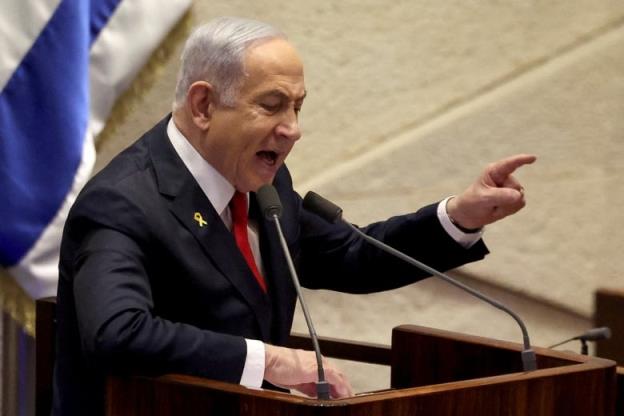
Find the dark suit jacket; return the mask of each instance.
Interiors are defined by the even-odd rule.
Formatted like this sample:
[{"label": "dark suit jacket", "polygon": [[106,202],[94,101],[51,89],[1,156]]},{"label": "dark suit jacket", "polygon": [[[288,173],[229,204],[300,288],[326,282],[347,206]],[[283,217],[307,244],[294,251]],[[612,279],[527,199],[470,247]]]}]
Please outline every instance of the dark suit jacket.
[{"label": "dark suit jacket", "polygon": [[[273,226],[259,216],[255,196],[251,196],[250,215],[257,218],[268,294],[262,292],[237,248],[234,239],[172,147],[166,135],[167,118],[118,156],[86,185],[72,208],[65,226],[61,252],[58,298],[58,330],[54,393],[54,406],[57,414],[98,414],[103,408],[103,387],[106,374],[113,372],[129,372],[149,374],[186,373],[236,383],[240,380],[246,355],[245,337],[279,345],[285,341],[291,329],[296,297]],[[293,190],[288,170],[284,166],[273,181],[283,204],[282,227],[304,287],[363,293],[397,288],[425,277],[421,272],[383,254],[357,237],[345,225],[331,225],[302,209],[300,196]],[[467,251],[456,243],[442,230],[432,204],[413,214],[395,217],[366,227],[366,232],[436,268],[448,269],[483,257],[488,252],[481,241]],[[197,212],[207,222],[204,226],[194,219]]]}]

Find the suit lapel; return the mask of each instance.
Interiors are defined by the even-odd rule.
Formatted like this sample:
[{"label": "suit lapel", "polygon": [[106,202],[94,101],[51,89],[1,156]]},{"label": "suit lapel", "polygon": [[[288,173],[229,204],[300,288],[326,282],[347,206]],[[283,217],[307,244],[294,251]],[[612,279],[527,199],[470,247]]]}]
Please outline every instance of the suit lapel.
[{"label": "suit lapel", "polygon": [[263,340],[268,340],[270,336],[271,307],[269,300],[256,281],[238,248],[233,237],[193,177],[188,171],[168,140],[165,123],[162,132],[162,138],[153,141],[150,150],[156,173],[160,192],[171,199],[170,209],[179,221],[193,236],[216,267],[233,285],[250,306],[254,313],[260,329]]}]

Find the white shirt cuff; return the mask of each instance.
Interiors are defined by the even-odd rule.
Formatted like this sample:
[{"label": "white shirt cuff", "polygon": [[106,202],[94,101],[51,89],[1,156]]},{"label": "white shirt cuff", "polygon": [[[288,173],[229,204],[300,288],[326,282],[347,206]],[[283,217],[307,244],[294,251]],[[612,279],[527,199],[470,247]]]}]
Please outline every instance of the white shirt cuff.
[{"label": "white shirt cuff", "polygon": [[247,354],[240,382],[241,385],[251,388],[260,388],[263,382],[265,367],[265,348],[264,343],[258,340],[245,339],[247,346]]},{"label": "white shirt cuff", "polygon": [[437,216],[444,230],[460,245],[465,248],[469,248],[482,238],[483,232],[483,228],[473,233],[465,233],[453,224],[447,212],[446,207],[448,200],[454,196],[450,196],[439,203],[437,209]]}]

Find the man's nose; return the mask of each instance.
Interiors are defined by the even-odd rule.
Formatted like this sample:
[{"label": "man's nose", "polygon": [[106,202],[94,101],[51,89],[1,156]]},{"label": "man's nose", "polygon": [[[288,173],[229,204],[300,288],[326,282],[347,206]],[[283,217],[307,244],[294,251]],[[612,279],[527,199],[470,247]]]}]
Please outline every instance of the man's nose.
[{"label": "man's nose", "polygon": [[285,138],[289,140],[296,141],[301,137],[301,131],[299,125],[298,116],[295,111],[290,111],[284,118],[277,127],[277,134],[281,137]]}]

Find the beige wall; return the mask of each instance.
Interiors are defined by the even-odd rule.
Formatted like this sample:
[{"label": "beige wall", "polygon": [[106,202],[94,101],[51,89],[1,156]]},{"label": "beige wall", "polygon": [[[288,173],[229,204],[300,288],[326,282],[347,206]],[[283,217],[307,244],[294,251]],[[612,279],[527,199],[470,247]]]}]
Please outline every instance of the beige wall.
[{"label": "beige wall", "polygon": [[[305,134],[288,161],[299,191],[314,189],[342,205],[349,220],[363,223],[413,209],[463,189],[489,161],[520,151],[538,154],[539,162],[517,174],[527,187],[528,207],[521,214],[488,228],[485,238],[493,253],[485,261],[462,270],[486,284],[486,288],[517,306],[526,317],[535,344],[547,345],[590,326],[594,288],[605,286],[624,286],[623,223],[624,81],[624,2],[585,0],[549,1],[380,1],[311,2],[302,0],[249,2],[232,0],[221,2],[196,2],[186,26],[221,15],[239,15],[269,21],[286,31],[305,59],[308,96],[301,116]],[[389,293],[360,297],[308,291],[320,334],[388,342],[389,328],[400,323],[414,323],[515,340],[520,334],[507,317],[433,281]],[[155,77],[155,81],[139,93],[113,134],[107,132],[100,145],[99,167],[169,111],[177,66],[178,45]],[[303,320],[297,315],[295,327],[303,331]]]}]

